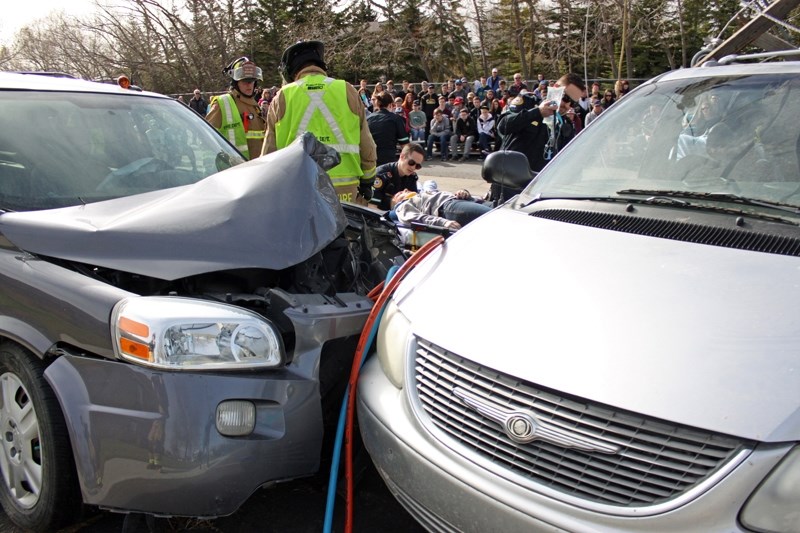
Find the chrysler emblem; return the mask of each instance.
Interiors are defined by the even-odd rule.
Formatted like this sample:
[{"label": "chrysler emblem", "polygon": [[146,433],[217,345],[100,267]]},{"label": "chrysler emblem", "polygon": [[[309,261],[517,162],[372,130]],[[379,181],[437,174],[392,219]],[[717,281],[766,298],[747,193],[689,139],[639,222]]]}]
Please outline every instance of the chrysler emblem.
[{"label": "chrysler emblem", "polygon": [[465,405],[501,426],[508,437],[513,441],[520,444],[526,444],[535,440],[539,440],[565,448],[573,448],[588,452],[615,454],[621,450],[618,446],[579,432],[578,430],[562,428],[553,423],[540,419],[533,411],[523,410],[508,410],[482,397],[477,396],[457,386],[453,391],[454,395]]}]

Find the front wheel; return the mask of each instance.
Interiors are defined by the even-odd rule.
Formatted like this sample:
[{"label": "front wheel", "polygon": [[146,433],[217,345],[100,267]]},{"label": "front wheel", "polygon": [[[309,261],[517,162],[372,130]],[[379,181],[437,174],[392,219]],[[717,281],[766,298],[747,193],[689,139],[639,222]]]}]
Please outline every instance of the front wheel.
[{"label": "front wheel", "polygon": [[81,503],[72,453],[65,422],[55,395],[43,376],[45,364],[31,353],[12,343],[2,343],[0,347],[0,454],[0,471],[2,478],[0,485],[0,503],[11,521],[26,530],[51,531],[71,523],[80,515]]}]

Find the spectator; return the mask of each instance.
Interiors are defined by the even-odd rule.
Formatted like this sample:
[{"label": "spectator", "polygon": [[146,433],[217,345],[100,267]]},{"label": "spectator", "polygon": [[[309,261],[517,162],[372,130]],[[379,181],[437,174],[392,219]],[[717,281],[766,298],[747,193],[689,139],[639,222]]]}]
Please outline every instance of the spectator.
[{"label": "spectator", "polygon": [[615,103],[615,99],[614,94],[611,90],[606,90],[602,99],[601,100],[601,104],[606,111],[610,107]]},{"label": "spectator", "polygon": [[394,86],[393,80],[387,80],[386,83],[385,91],[391,95],[393,100],[396,96],[396,90]]},{"label": "spectator", "polygon": [[500,82],[503,81],[501,77],[497,68],[493,68],[491,75],[487,81],[487,86],[491,89],[497,94],[500,89]]},{"label": "spectator", "polygon": [[513,81],[512,85],[507,88],[511,97],[516,97],[523,90],[527,91],[528,88],[526,84],[522,79],[521,73],[515,73],[513,77]]},{"label": "spectator", "polygon": [[427,151],[426,156],[427,160],[432,160],[433,146],[437,141],[440,145],[441,161],[446,161],[448,157],[448,153],[450,138],[452,135],[452,129],[449,118],[445,116],[441,108],[434,109],[434,117],[430,124],[427,142]]},{"label": "spectator", "polygon": [[466,99],[467,95],[467,91],[464,86],[464,82],[460,79],[457,79],[455,83],[456,88],[447,96],[456,98],[458,97],[462,98],[462,100]]},{"label": "spectator", "polygon": [[429,124],[433,119],[434,111],[439,105],[439,95],[437,95],[434,84],[429,84],[427,87],[427,93],[420,98],[421,110],[426,114],[426,135],[429,131]]},{"label": "spectator", "polygon": [[494,99],[488,100],[489,109],[495,117],[497,120],[503,111],[503,102],[495,97]]},{"label": "spectator", "polygon": [[459,104],[456,104],[456,100],[462,97],[456,97],[451,94],[447,99],[446,106],[449,111],[449,116],[454,127],[454,122],[458,115],[458,110],[463,104],[463,99],[459,99]]},{"label": "spectator", "polygon": [[537,103],[540,103],[544,101],[548,98],[548,85],[543,85],[538,88],[539,92],[537,99]]},{"label": "spectator", "polygon": [[630,91],[629,84],[627,80],[618,80],[615,84],[615,88],[614,90],[616,99],[618,100],[624,96]]},{"label": "spectator", "polygon": [[426,137],[426,125],[428,122],[425,113],[420,110],[420,103],[418,100],[413,102],[412,109],[408,116],[411,140],[414,141],[425,141]]},{"label": "spectator", "polygon": [[399,97],[395,97],[391,111],[399,116],[403,119],[405,129],[407,134],[409,131],[408,120],[407,116],[407,112],[403,104],[403,100]]},{"label": "spectator", "polygon": [[256,100],[258,80],[262,80],[262,69],[258,67],[248,57],[240,57],[230,62],[224,69],[225,74],[230,78],[230,87],[227,93],[213,98],[206,120],[219,131],[248,159],[254,159],[261,154],[265,136],[265,124]]},{"label": "spectator", "polygon": [[445,81],[441,86],[441,94],[445,96],[447,98],[454,88],[451,87],[449,82]]},{"label": "spectator", "polygon": [[501,79],[499,83],[499,87],[496,93],[497,96],[502,98],[504,94],[508,92],[508,89],[507,84],[505,79]]},{"label": "spectator", "polygon": [[[455,134],[451,137],[450,144],[450,157],[458,161],[464,161],[469,159],[472,146],[477,135],[477,127],[468,110],[466,107],[460,108],[458,117],[455,124]],[[461,157],[455,157],[458,155],[457,144],[463,144],[463,151]]]},{"label": "spectator", "polygon": [[443,95],[440,95],[438,99],[439,104],[437,108],[449,119],[451,118],[452,108],[449,104],[448,106],[447,98]]},{"label": "spectator", "polygon": [[475,95],[482,101],[485,98],[487,90],[491,89],[490,88],[487,83],[487,79],[485,76],[481,76],[479,80],[476,84],[474,88]]},{"label": "spectator", "polygon": [[539,102],[543,101],[545,97],[547,92],[548,82],[544,81],[539,83],[533,93]]},{"label": "spectator", "polygon": [[480,106],[480,115],[477,120],[478,143],[481,151],[481,155],[480,160],[486,157],[489,153],[493,151],[492,146],[495,140],[495,118],[485,103]]},{"label": "spectator", "polygon": [[588,91],[584,90],[579,100],[575,109],[579,116],[585,128],[586,122],[586,118],[591,109],[591,101],[588,96]]},{"label": "spectator", "polygon": [[205,117],[207,113],[208,108],[208,104],[202,96],[200,90],[196,88],[193,93],[193,97],[189,100],[189,107],[199,114],[200,116]]},{"label": "spectator", "polygon": [[392,105],[392,98],[388,91],[379,94],[373,95],[372,100],[374,111],[366,120],[376,147],[377,161],[378,166],[394,161],[396,158],[397,146],[408,143],[409,139],[402,116],[389,111],[388,107]]},{"label": "spectator", "polygon": [[419,144],[410,143],[403,146],[397,161],[384,164],[377,168],[375,181],[373,185],[373,196],[372,203],[382,210],[390,210],[392,197],[398,192],[404,190],[417,191],[418,176],[416,170],[421,169],[425,156],[425,152]]},{"label": "spectator", "polygon": [[[268,154],[287,146],[306,131],[311,132],[324,143],[339,145],[340,164],[326,171],[334,185],[340,201],[366,203],[371,196],[376,164],[375,144],[371,136],[365,117],[365,111],[357,91],[351,84],[328,76],[324,59],[324,44],[318,41],[307,41],[294,44],[285,50],[280,61],[280,71],[284,84],[272,101],[267,117],[267,131],[262,154]],[[309,108],[313,111],[310,120],[303,120]]]},{"label": "spectator", "polygon": [[371,97],[372,93],[368,88],[367,80],[365,79],[360,79],[359,91],[366,95],[368,101]]},{"label": "spectator", "polygon": [[429,84],[427,81],[423,80],[420,85],[421,85],[421,88],[420,92],[416,95],[418,100],[422,100],[428,93],[428,88]]},{"label": "spectator", "polygon": [[563,121],[559,124],[558,139],[558,152],[584,127],[579,115],[571,105],[572,101],[567,95],[562,100],[559,112]]},{"label": "spectator", "polygon": [[599,117],[603,110],[602,102],[598,99],[593,101],[592,106],[592,110],[587,114],[585,123],[586,127]]},{"label": "spectator", "polygon": [[361,86],[358,90],[358,94],[361,102],[364,106],[367,115],[373,111],[372,105],[371,98],[369,90]]},{"label": "spectator", "polygon": [[489,206],[476,202],[470,193],[465,189],[458,190],[455,194],[438,190],[434,183],[430,185],[429,180],[424,183],[421,192],[403,191],[396,193],[392,200],[393,208],[400,223],[408,225],[417,223],[457,230],[491,210]]},{"label": "spectator", "polygon": [[407,91],[403,99],[402,105],[405,111],[406,117],[407,117],[409,113],[413,110],[413,105],[416,99],[413,91]]},{"label": "spectator", "polygon": [[459,96],[452,99],[451,110],[451,120],[455,120],[458,118],[460,110],[466,107],[465,104],[465,100]]},{"label": "spectator", "polygon": [[402,82],[401,88],[397,89],[396,90],[396,96],[398,96],[404,99],[407,93],[411,92],[410,87],[410,83],[408,80],[404,79]]},{"label": "spectator", "polygon": [[492,101],[496,99],[495,92],[495,91],[491,89],[487,89],[485,96],[481,103],[482,104],[486,104],[491,110],[491,107]]},{"label": "spectator", "polygon": [[478,96],[474,96],[471,101],[471,105],[467,107],[470,109],[470,114],[476,124],[477,124],[477,120],[480,115],[480,108],[482,104],[481,100]]}]

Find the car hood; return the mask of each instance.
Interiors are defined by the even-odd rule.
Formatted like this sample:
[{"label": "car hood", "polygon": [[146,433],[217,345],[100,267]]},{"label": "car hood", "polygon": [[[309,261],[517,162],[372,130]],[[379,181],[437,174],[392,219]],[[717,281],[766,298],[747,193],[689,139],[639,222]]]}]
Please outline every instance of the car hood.
[{"label": "car hood", "polygon": [[417,335],[469,360],[548,388],[596,402],[682,424],[759,441],[790,441],[800,439],[800,317],[796,310],[800,295],[800,259],[635,235],[534,218],[508,209],[497,209],[461,230],[411,273],[393,297]]},{"label": "car hood", "polygon": [[308,133],[286,148],[210,176],[194,184],[69,208],[0,214],[0,230],[15,246],[32,253],[169,280],[219,270],[250,267],[281,269],[300,263],[325,247],[345,229],[346,218],[329,177],[318,163],[328,169],[340,159]]}]

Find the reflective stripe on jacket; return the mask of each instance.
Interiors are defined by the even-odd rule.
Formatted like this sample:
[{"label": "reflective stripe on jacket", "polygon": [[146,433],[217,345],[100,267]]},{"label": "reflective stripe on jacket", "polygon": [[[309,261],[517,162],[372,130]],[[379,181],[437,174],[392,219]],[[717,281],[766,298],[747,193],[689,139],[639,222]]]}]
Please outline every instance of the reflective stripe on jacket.
[{"label": "reflective stripe on jacket", "polygon": [[[246,159],[250,159],[247,141],[249,135],[245,131],[242,119],[232,95],[228,94],[224,94],[216,97],[220,109],[222,122],[221,123],[220,131],[228,140],[232,144],[244,155]],[[264,136],[264,131],[254,131],[255,134],[259,133],[262,140]]]},{"label": "reflective stripe on jacket", "polygon": [[310,131],[323,143],[336,149],[341,156],[341,163],[327,172],[335,186],[357,185],[363,173],[360,160],[360,128],[359,117],[350,110],[347,98],[345,82],[321,75],[310,75],[302,78],[286,86],[282,90],[286,105],[285,114],[275,125],[277,149],[283,148],[304,132]]}]

